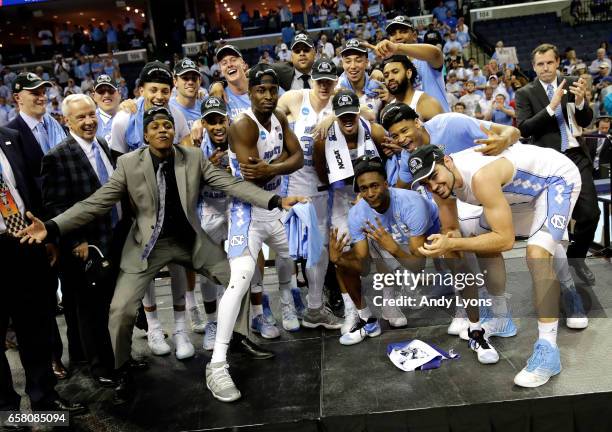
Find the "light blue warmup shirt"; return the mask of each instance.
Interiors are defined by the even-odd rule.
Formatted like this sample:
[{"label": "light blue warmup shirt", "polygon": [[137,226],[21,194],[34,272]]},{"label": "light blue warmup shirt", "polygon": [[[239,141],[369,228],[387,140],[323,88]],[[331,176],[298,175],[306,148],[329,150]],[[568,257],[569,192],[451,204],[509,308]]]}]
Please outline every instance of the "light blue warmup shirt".
[{"label": "light blue warmup shirt", "polygon": [[[492,122],[481,121],[463,114],[457,113],[445,113],[437,115],[423,124],[430,137],[430,144],[438,146],[442,148],[445,154],[452,154],[475,146],[475,140],[479,139],[486,138],[485,134],[480,128],[481,123],[489,130]],[[410,156],[410,152],[403,150],[401,156],[399,178],[406,183],[411,183],[413,178],[408,168],[408,163]]]},{"label": "light blue warmup shirt", "polygon": [[187,122],[190,131],[193,123],[201,118],[201,106],[202,100],[198,99],[192,108],[187,108],[182,105],[176,100],[176,96],[172,96],[169,101],[169,105],[174,108],[182,112]]},{"label": "light blue warmup shirt", "polygon": [[379,213],[370,207],[363,198],[349,210],[349,232],[352,243],[356,243],[367,238],[362,229],[367,228],[366,221],[370,221],[377,228],[376,216],[380,219],[383,226],[393,237],[398,244],[408,244],[410,237],[428,235],[440,232],[440,225],[437,206],[417,192],[403,189],[389,188],[390,196],[390,206],[384,214]]},{"label": "light blue warmup shirt", "polygon": [[451,112],[450,108],[446,99],[446,94],[445,85],[442,68],[438,70],[430,66],[425,60],[413,59],[412,61],[418,73],[418,76],[415,83],[415,88],[419,89],[438,100],[445,112]]}]

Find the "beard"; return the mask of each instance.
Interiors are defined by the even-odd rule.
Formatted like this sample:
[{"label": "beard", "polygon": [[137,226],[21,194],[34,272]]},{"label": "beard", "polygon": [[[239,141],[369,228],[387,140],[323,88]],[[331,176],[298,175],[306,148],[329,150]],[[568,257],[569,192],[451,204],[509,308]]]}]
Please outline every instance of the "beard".
[{"label": "beard", "polygon": [[392,91],[388,86],[388,89],[389,93],[395,96],[395,95],[405,93],[408,87],[409,83],[405,76],[398,84],[396,88]]}]

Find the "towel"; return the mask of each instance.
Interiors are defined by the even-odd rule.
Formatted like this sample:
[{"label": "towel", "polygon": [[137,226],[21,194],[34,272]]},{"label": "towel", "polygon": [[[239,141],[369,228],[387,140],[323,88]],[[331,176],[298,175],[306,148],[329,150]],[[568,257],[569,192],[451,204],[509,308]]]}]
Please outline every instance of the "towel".
[{"label": "towel", "polygon": [[57,120],[55,120],[50,114],[45,114],[43,117],[44,126],[46,130],[48,137],[48,143],[50,149],[58,145],[67,135],[65,131],[62,127]]},{"label": "towel", "polygon": [[289,255],[294,260],[302,258],[307,260],[306,267],[311,268],[315,266],[320,259],[323,246],[323,239],[319,231],[317,217],[315,209],[311,202],[306,203],[299,203],[293,206],[286,216],[284,221],[285,229],[289,246]]},{"label": "towel", "polygon": [[144,132],[143,127],[144,105],[144,98],[142,96],[136,101],[137,111],[130,116],[126,133],[126,143],[129,151],[135,150],[144,145]]},{"label": "towel", "polygon": [[387,354],[392,363],[400,369],[404,371],[426,370],[439,368],[443,360],[452,360],[460,358],[459,354],[454,353],[453,350],[447,352],[434,345],[429,344],[417,339],[404,342],[392,343],[387,346]]}]

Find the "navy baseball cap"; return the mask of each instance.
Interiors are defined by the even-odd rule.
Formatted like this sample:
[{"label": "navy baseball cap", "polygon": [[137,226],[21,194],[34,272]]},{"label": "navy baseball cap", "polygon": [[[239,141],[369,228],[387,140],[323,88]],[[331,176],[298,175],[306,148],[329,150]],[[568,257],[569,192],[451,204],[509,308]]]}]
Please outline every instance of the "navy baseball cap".
[{"label": "navy baseball cap", "polygon": [[408,168],[413,177],[412,187],[417,186],[418,182],[430,176],[434,171],[436,162],[443,160],[444,156],[444,152],[440,147],[433,145],[426,145],[418,148],[412,152],[408,162]]},{"label": "navy baseball cap", "polygon": [[211,113],[215,113],[219,114],[223,116],[227,116],[228,114],[227,110],[227,106],[224,101],[220,98],[212,96],[210,96],[203,101],[201,105],[201,118],[204,118]]}]

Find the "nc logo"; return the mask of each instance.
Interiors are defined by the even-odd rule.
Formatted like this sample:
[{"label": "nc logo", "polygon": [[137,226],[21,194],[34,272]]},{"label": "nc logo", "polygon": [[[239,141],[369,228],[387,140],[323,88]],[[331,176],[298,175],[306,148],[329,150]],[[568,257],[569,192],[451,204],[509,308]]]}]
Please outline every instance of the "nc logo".
[{"label": "nc logo", "polygon": [[230,245],[233,246],[240,246],[244,244],[245,240],[245,239],[244,235],[234,235],[236,236],[232,236],[230,240]]},{"label": "nc logo", "polygon": [[566,226],[566,217],[562,215],[558,214],[554,214],[550,219],[550,221],[551,225],[557,229],[564,229]]}]

